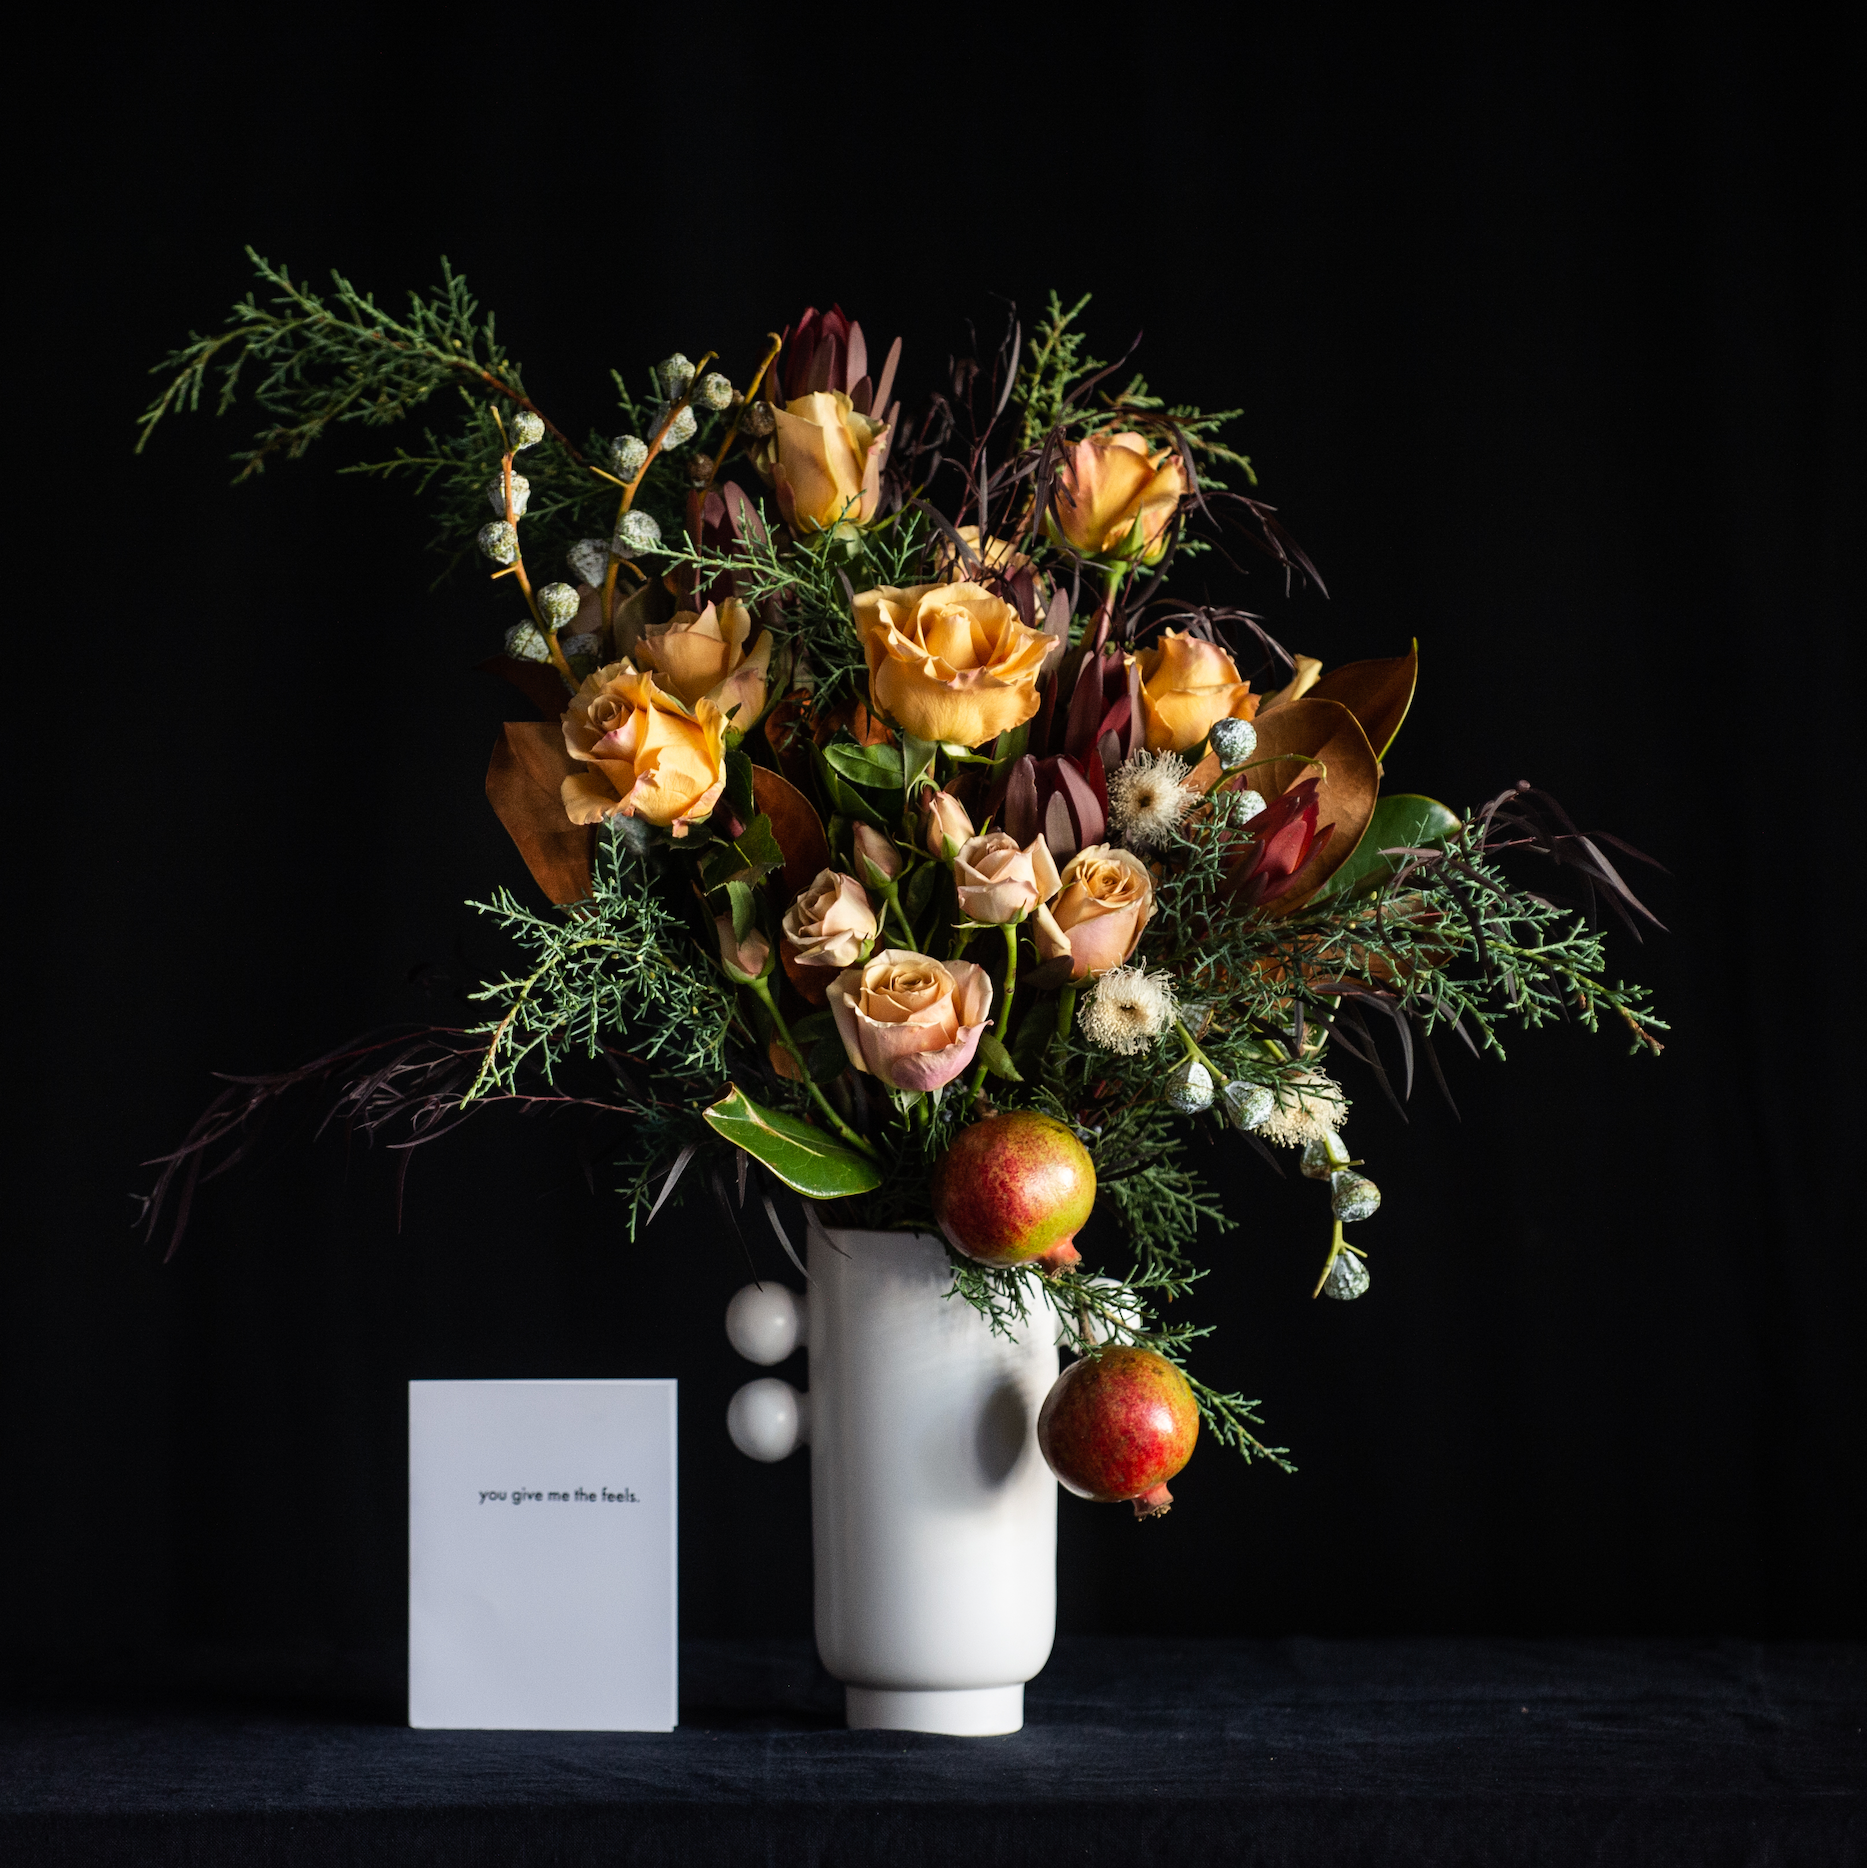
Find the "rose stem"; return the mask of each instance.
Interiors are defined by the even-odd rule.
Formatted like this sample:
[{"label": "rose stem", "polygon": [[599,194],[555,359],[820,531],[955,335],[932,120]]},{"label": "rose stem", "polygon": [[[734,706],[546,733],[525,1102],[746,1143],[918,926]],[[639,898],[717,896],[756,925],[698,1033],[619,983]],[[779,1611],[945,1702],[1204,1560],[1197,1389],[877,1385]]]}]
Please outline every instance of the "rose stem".
[{"label": "rose stem", "polygon": [[1061,989],[1058,997],[1055,1026],[1046,1055],[1060,1043],[1066,1040],[1072,1028],[1077,989],[1076,985],[1072,982]]},{"label": "rose stem", "polygon": [[761,978],[752,982],[752,989],[761,1000],[771,1017],[780,1039],[798,1066],[808,1094],[842,1139],[871,1159],[880,1160],[878,1152],[840,1117],[811,1076],[806,1059],[791,1034],[765,980]]},{"label": "rose stem", "polygon": [[[520,549],[508,571],[516,576],[535,625],[545,639],[552,662],[573,695],[579,685],[559,645],[555,628],[544,618],[537,605]],[[506,521],[513,529],[515,544],[518,536],[518,516],[514,509],[512,483],[514,453],[508,446],[502,457],[502,479]],[[503,442],[508,440],[503,423],[495,406],[490,410]]]},{"label": "rose stem", "polygon": [[700,380],[700,374],[718,353],[710,350],[702,357],[686,390],[670,407],[667,414],[651,438],[642,466],[635,477],[625,485],[612,531],[611,550],[603,590],[603,610],[605,631],[613,629],[615,587],[620,560],[614,552],[614,533],[630,509],[649,467],[660,452],[667,434],[691,400],[694,384]]},{"label": "rose stem", "polygon": [[887,880],[878,885],[885,898],[886,907],[891,910],[902,934],[907,950],[918,953],[920,950],[898,899],[898,882]]},{"label": "rose stem", "polygon": [[[994,1035],[1002,1045],[1007,1032],[1011,1006],[1016,985],[1018,961],[1017,948],[1017,923],[1005,923],[1002,928],[1006,946],[1006,971]],[[971,1087],[972,1101],[975,1112],[983,1101],[987,1064],[982,1058],[976,1067]]]}]

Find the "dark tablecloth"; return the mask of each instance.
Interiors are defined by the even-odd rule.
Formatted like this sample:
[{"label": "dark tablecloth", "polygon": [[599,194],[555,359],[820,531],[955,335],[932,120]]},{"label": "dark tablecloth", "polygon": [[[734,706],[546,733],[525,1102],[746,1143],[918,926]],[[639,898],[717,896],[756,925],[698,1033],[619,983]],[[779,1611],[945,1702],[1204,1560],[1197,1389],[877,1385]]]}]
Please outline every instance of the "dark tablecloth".
[{"label": "dark tablecloth", "polygon": [[1867,1645],[1473,1640],[1127,1642],[1067,1639],[1029,1692],[1023,1733],[984,1741],[840,1730],[840,1697],[802,1643],[690,1644],[683,1650],[683,1727],[671,1735],[440,1732],[249,1705],[108,1708],[14,1704],[4,1720],[0,1859],[37,1865],[331,1863],[523,1868],[578,1864],[760,1865],[987,1864],[1433,1864],[1834,1864],[1867,1862]]}]

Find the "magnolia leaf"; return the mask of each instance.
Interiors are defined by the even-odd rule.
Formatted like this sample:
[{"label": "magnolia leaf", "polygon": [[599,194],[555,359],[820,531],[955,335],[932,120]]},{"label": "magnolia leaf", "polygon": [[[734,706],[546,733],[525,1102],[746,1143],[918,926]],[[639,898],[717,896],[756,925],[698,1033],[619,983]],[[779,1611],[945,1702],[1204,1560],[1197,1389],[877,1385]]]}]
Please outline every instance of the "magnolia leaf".
[{"label": "magnolia leaf", "polygon": [[978,1054],[993,1075],[1010,1082],[1020,1082],[1024,1080],[1005,1045],[994,1033],[988,1031],[981,1034],[978,1047]]},{"label": "magnolia leaf", "polygon": [[1459,829],[1461,820],[1446,806],[1421,795],[1397,794],[1379,798],[1367,830],[1354,854],[1318,892],[1317,899],[1372,893],[1399,870],[1406,857],[1386,853],[1399,849],[1415,849],[1440,844]]},{"label": "magnolia leaf", "polygon": [[821,871],[830,866],[830,847],[820,818],[807,797],[779,773],[764,766],[753,767],[752,780],[756,808],[766,817],[783,857],[785,891],[791,898],[803,892]]},{"label": "magnolia leaf", "polygon": [[1417,640],[1406,656],[1347,664],[1323,676],[1311,691],[1311,698],[1329,699],[1347,707],[1356,717],[1377,759],[1384,759],[1408,712],[1417,681]]},{"label": "magnolia leaf", "polygon": [[710,1129],[763,1163],[789,1187],[808,1198],[839,1199],[875,1189],[883,1180],[879,1166],[798,1118],[762,1107],[734,1086],[702,1114]]},{"label": "magnolia leaf", "polygon": [[1303,867],[1290,889],[1276,901],[1273,912],[1284,915],[1310,898],[1353,855],[1373,814],[1379,790],[1379,764],[1353,712],[1339,703],[1310,696],[1261,712],[1256,721],[1257,745],[1242,775],[1242,785],[1257,790],[1269,803],[1306,777],[1318,777],[1319,827],[1333,826],[1333,833]]}]

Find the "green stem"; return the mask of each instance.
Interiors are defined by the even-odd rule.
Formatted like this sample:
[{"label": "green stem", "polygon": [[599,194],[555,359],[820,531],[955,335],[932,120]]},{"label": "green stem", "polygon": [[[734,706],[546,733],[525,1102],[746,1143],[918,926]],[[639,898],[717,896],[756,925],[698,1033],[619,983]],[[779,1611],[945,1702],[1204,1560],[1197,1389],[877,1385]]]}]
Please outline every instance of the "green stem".
[{"label": "green stem", "polygon": [[807,1061],[788,1028],[766,981],[762,978],[752,982],[752,988],[770,1015],[780,1040],[797,1064],[808,1094],[842,1140],[873,1160],[880,1161],[879,1152],[847,1124],[829,1102],[810,1074]]},{"label": "green stem", "polygon": [[917,953],[921,951],[918,946],[899,900],[897,883],[886,881],[877,885],[884,896],[886,908],[891,912],[900,931],[907,950]]},{"label": "green stem", "polygon": [[1046,1050],[1046,1069],[1057,1046],[1066,1040],[1072,1028],[1078,987],[1072,982],[1060,990],[1057,1002],[1055,1027]]},{"label": "green stem", "polygon": [[[1006,946],[1006,968],[994,1035],[1002,1044],[1008,1031],[1009,1017],[1017,979],[1018,961],[1017,942],[1019,926],[1015,923],[1007,923],[1001,927]],[[971,1086],[971,1097],[975,1111],[983,1100],[987,1064],[982,1058],[976,1066]]]},{"label": "green stem", "polygon": [[1320,1296],[1332,1268],[1344,1248],[1345,1243],[1343,1222],[1339,1218],[1334,1220],[1330,1248],[1321,1274],[1312,1293],[1313,1298]]}]

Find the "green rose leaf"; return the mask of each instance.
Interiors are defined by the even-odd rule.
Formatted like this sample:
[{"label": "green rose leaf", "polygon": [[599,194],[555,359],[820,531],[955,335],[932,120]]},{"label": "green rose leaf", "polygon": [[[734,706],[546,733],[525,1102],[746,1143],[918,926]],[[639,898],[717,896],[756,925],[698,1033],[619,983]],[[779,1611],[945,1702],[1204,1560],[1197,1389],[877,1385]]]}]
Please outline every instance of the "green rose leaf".
[{"label": "green rose leaf", "polygon": [[710,1129],[763,1163],[791,1189],[809,1198],[834,1199],[871,1191],[882,1183],[880,1167],[799,1118],[762,1107],[734,1086],[702,1114]]},{"label": "green rose leaf", "polygon": [[1024,1080],[1005,1045],[994,1033],[983,1032],[979,1041],[978,1054],[993,1075],[1009,1082],[1020,1082]]}]

